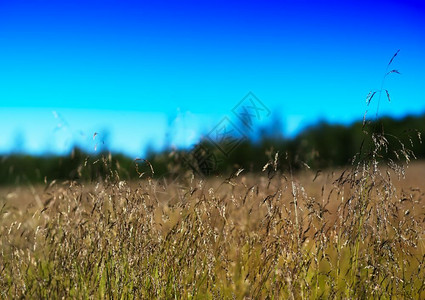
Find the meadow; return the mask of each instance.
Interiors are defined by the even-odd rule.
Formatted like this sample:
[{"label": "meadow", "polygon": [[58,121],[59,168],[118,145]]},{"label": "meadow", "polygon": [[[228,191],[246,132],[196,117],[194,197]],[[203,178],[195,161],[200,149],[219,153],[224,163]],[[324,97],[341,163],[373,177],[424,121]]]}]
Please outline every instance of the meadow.
[{"label": "meadow", "polygon": [[[124,167],[109,154],[95,159],[61,161],[61,166],[77,164],[69,180],[45,177],[45,185],[11,185],[0,188],[0,294],[2,298],[143,299],[425,299],[425,221],[424,192],[425,162],[416,161],[415,149],[423,152],[421,132],[413,128],[403,129],[404,137],[384,130],[385,119],[358,123],[350,129],[325,127],[327,135],[321,136],[325,130],[308,131],[284,151],[271,147],[262,158],[248,147],[240,146],[239,153],[246,154],[251,150],[256,164],[262,163],[262,170],[245,170],[243,164],[251,160],[226,164],[231,173],[200,175],[199,159],[192,160],[192,167],[163,163],[171,171],[162,177],[154,176],[157,163],[142,158],[132,163],[138,179],[129,177],[129,163]],[[347,160],[344,156],[353,152],[351,162],[342,167],[316,168],[322,164],[330,166],[329,159]],[[7,182],[13,182],[12,174],[15,167],[13,163],[1,171]],[[15,157],[11,162],[36,163],[34,159]],[[370,93],[367,98],[369,104],[375,94],[383,94],[383,80],[381,89]],[[310,157],[309,153],[318,152],[313,140],[325,150]],[[353,140],[361,141],[359,149],[349,146]],[[185,153],[166,153],[164,157],[179,156]],[[341,149],[332,148],[336,140],[342,145]],[[308,165],[318,159],[323,160],[317,165]],[[388,63],[387,70],[396,55],[397,51]],[[383,77],[399,71],[391,70]],[[356,134],[349,137],[350,130]]]},{"label": "meadow", "polygon": [[[0,191],[0,294],[2,298],[153,299],[353,299],[363,298],[396,299],[423,299],[425,295],[425,258],[424,163],[416,162],[408,164],[410,157],[405,148],[399,150],[404,162],[380,161],[378,153],[386,147],[383,140],[376,143],[372,156],[354,160],[351,166],[339,169],[294,171],[280,167],[286,162],[283,155],[275,152],[265,164],[262,173],[251,173],[240,169],[228,176],[196,177],[190,170],[180,171],[180,177],[154,179],[146,173],[138,180],[122,180],[116,172],[92,182],[78,181],[52,181],[39,186],[3,187]],[[109,164],[107,156],[102,163]]]}]

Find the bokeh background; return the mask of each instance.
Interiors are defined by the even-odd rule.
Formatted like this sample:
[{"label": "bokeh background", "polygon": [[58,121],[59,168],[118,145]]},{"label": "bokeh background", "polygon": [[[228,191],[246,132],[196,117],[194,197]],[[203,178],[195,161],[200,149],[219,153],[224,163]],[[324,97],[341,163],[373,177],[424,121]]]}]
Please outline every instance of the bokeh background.
[{"label": "bokeh background", "polygon": [[96,131],[111,150],[134,157],[143,156],[147,149],[162,149],[169,146],[190,147],[217,124],[250,90],[273,112],[269,122],[280,119],[279,128],[285,136],[295,136],[307,126],[322,121],[343,124],[349,124],[362,118],[366,109],[375,113],[374,100],[368,109],[365,101],[368,91],[379,89],[388,61],[397,49],[402,49],[392,65],[402,73],[398,76],[388,76],[384,86],[391,92],[392,103],[381,100],[379,114],[399,118],[409,114],[421,115],[425,110],[425,57],[425,3],[421,1],[186,1],[54,1],[46,0],[16,1],[2,0],[0,7],[0,153],[5,154],[16,151],[39,155],[48,153],[67,154],[76,145],[90,151],[97,147],[93,135]]}]

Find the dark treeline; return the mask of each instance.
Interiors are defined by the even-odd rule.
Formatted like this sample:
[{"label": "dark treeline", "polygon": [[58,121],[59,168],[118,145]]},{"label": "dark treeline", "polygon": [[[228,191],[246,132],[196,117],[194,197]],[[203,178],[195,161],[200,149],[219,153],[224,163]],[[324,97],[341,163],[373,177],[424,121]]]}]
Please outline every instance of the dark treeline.
[{"label": "dark treeline", "polygon": [[425,146],[421,142],[420,135],[425,132],[425,114],[419,117],[411,116],[398,120],[385,117],[376,122],[365,124],[357,122],[349,126],[333,125],[323,122],[311,127],[307,128],[294,138],[288,140],[280,135],[266,135],[277,130],[265,127],[263,136],[258,140],[239,140],[230,136],[216,143],[206,140],[188,150],[164,151],[160,153],[149,153],[145,160],[135,161],[121,154],[111,154],[106,152],[91,156],[76,147],[69,156],[31,156],[20,154],[0,156],[0,184],[24,184],[56,180],[82,180],[87,181],[110,177],[125,180],[151,176],[174,176],[182,172],[191,170],[201,176],[212,176],[218,174],[225,174],[243,168],[248,171],[261,172],[267,162],[274,159],[275,153],[279,152],[279,168],[290,168],[295,170],[308,166],[314,169],[320,169],[346,165],[352,163],[353,157],[365,156],[373,146],[372,132],[381,132],[389,143],[382,154],[382,159],[404,159],[402,151],[411,150],[417,158],[425,158]]}]

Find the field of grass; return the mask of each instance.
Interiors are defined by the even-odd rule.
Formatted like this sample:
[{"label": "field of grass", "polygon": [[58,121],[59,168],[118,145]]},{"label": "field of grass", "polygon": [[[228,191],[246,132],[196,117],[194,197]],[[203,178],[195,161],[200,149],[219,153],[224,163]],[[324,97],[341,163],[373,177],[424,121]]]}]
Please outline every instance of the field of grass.
[{"label": "field of grass", "polygon": [[265,167],[262,174],[238,172],[227,178],[216,177],[204,180],[186,172],[175,180],[168,179],[153,180],[146,176],[135,182],[125,182],[115,176],[92,183],[74,182],[52,182],[40,187],[3,187],[0,191],[0,293],[2,298],[110,298],[153,299],[307,299],[338,298],[425,299],[424,189],[425,163],[415,162],[404,166],[377,164],[376,160],[358,163],[346,169],[318,172],[307,171],[294,174],[278,170],[279,157],[275,156]]}]

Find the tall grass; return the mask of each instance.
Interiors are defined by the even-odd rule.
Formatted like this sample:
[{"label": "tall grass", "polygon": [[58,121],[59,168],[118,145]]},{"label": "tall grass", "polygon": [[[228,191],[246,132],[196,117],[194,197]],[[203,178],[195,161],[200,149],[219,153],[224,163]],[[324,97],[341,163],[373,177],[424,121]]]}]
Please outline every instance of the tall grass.
[{"label": "tall grass", "polygon": [[269,179],[265,176],[241,175],[224,183],[213,180],[202,181],[189,177],[177,185],[145,180],[134,184],[116,180],[106,180],[93,187],[74,182],[56,184],[45,191],[44,207],[35,207],[22,211],[6,206],[1,210],[1,264],[0,289],[2,297],[57,298],[65,297],[82,298],[267,298],[349,298],[390,297],[420,298],[424,296],[424,213],[421,193],[407,189],[399,190],[392,185],[393,173],[365,164],[344,173],[335,180],[322,180],[330,183],[323,186],[323,190],[310,190],[294,178],[288,179],[281,173]]}]

